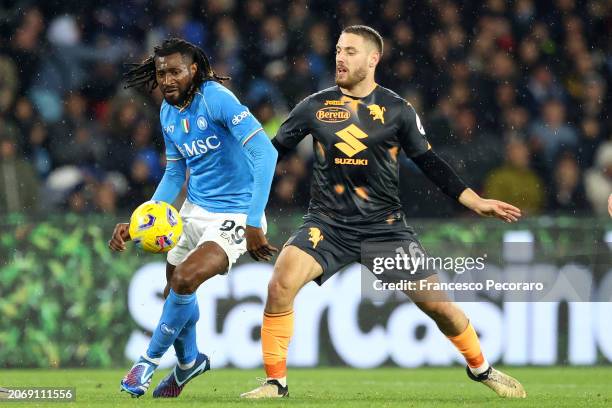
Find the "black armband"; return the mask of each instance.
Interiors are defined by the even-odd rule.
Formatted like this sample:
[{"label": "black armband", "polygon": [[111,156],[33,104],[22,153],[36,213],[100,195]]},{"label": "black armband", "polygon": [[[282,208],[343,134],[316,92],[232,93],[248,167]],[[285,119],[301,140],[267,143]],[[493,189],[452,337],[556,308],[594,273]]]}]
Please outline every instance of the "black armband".
[{"label": "black armband", "polygon": [[463,191],[468,188],[464,181],[460,178],[447,162],[438,156],[433,150],[429,149],[428,151],[418,156],[411,158],[414,162],[429,179],[435,184],[447,195],[457,200]]},{"label": "black armband", "polygon": [[287,156],[289,152],[291,152],[292,149],[284,146],[278,142],[276,138],[275,138],[271,141],[273,146],[274,146],[278,153],[278,161],[282,160],[283,158]]}]

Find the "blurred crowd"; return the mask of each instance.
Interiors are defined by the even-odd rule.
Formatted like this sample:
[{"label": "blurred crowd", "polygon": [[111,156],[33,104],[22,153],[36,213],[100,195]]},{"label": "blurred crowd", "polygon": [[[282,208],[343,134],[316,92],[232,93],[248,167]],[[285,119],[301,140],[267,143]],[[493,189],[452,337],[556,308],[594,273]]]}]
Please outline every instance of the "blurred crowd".
[{"label": "blurred crowd", "polygon": [[[261,121],[269,137],[273,136],[289,110],[306,95],[333,85],[335,40],[343,26],[362,23],[378,29],[385,39],[385,51],[377,72],[378,83],[392,89],[411,102],[421,116],[431,144],[475,190],[487,196],[509,201],[531,214],[606,214],[608,194],[612,193],[612,124],[610,120],[612,64],[612,3],[607,0],[494,0],[480,1],[430,0],[421,2],[345,0],[340,2],[293,0],[110,0],[103,2],[67,0],[36,1],[4,0],[0,6],[0,213],[23,211],[117,212],[128,210],[150,197],[162,175],[165,165],[158,116],[160,94],[123,89],[123,63],[142,60],[164,38],[177,35],[204,48],[217,72],[232,78],[227,84]],[[303,210],[308,204],[311,148],[306,141],[293,156],[278,164],[269,206],[279,211]],[[446,200],[406,158],[402,164],[403,196],[406,209],[416,216],[456,215],[463,210]]]}]

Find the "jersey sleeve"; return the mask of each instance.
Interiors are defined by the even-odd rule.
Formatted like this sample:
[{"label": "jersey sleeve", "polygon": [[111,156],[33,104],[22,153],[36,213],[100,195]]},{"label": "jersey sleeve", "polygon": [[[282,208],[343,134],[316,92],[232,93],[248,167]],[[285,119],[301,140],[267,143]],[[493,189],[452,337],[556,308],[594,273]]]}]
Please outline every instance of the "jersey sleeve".
[{"label": "jersey sleeve", "polygon": [[420,155],[431,149],[431,146],[427,140],[424,128],[418,115],[410,103],[405,102],[403,105],[401,115],[401,124],[398,135],[400,143],[406,155],[410,158]]},{"label": "jersey sleeve", "polygon": [[205,88],[204,99],[209,114],[212,119],[229,130],[232,135],[243,145],[260,130],[262,130],[262,126],[245,105],[244,106],[231,91],[221,85],[211,86]]},{"label": "jersey sleeve", "polygon": [[162,128],[162,133],[164,138],[165,148],[166,159],[171,161],[174,160],[180,160],[184,158],[174,143],[167,135],[163,129]]},{"label": "jersey sleeve", "polygon": [[287,118],[281,125],[275,137],[276,142],[284,147],[291,148],[295,147],[304,137],[311,133],[309,105],[310,98],[306,98],[296,105]]}]

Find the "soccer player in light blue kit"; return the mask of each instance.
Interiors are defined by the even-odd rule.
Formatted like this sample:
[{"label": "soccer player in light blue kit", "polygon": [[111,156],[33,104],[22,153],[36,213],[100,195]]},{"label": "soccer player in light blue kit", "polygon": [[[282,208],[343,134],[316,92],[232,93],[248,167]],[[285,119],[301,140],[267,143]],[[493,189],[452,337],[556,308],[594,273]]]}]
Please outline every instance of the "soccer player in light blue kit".
[{"label": "soccer player in light blue kit", "polygon": [[[201,49],[183,40],[172,38],[155,47],[153,55],[140,64],[135,64],[126,75],[127,86],[146,86],[150,91],[158,85],[164,97],[160,113],[161,124],[166,146],[167,166],[163,177],[152,199],[173,203],[177,197],[185,180],[187,167],[190,172],[186,200],[180,211],[184,224],[184,231],[176,247],[168,253],[166,274],[167,284],[164,294],[166,298],[162,314],[147,350],[121,381],[121,389],[137,397],[145,393],[163,354],[173,345],[177,354],[178,364],[170,374],[162,380],[153,392],[153,397],[177,397],[187,382],[211,368],[209,358],[197,349],[195,326],[200,316],[195,292],[199,285],[215,275],[227,273],[238,257],[246,251],[256,260],[269,260],[277,250],[267,242],[264,210],[268,197],[278,154],[257,120],[221,82],[224,78],[217,76],[211,68],[207,57]],[[122,223],[116,225],[109,247],[122,252],[129,238],[128,224]]]}]

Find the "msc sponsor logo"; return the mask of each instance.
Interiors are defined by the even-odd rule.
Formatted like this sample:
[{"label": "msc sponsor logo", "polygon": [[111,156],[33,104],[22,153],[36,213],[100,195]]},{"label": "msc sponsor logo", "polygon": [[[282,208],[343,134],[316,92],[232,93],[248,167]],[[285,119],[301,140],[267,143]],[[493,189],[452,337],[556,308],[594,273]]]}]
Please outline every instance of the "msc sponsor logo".
[{"label": "msc sponsor logo", "polygon": [[232,123],[233,125],[237,125],[243,121],[241,120],[243,120],[250,115],[250,112],[246,110],[238,114],[234,115],[232,119]]},{"label": "msc sponsor logo", "polygon": [[341,122],[348,120],[351,116],[350,111],[344,108],[338,107],[328,107],[320,109],[316,112],[316,118],[320,121],[328,123],[332,123]]},{"label": "msc sponsor logo", "polygon": [[176,145],[179,150],[184,157],[192,157],[207,153],[208,151],[213,150],[219,148],[221,144],[219,139],[216,135],[212,135],[203,140],[199,139],[194,140],[189,144],[185,143],[181,146]]}]

